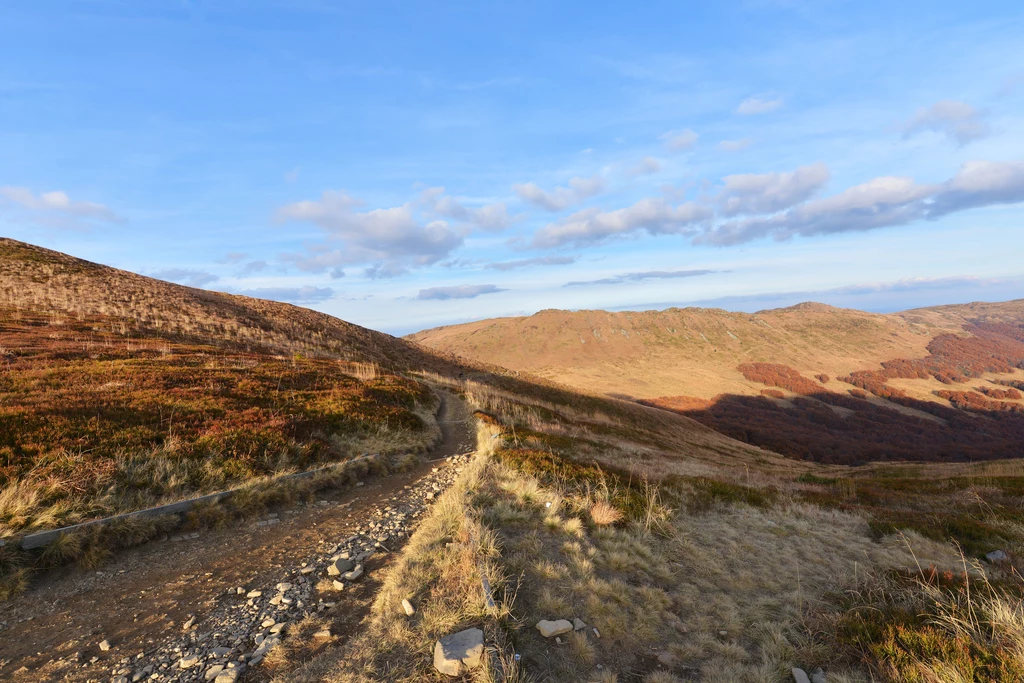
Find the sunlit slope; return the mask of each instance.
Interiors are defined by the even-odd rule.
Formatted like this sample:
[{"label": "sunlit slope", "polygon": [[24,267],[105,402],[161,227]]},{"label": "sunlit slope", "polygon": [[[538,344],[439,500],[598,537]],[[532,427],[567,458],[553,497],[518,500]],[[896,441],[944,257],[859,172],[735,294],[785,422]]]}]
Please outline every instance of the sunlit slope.
[{"label": "sunlit slope", "polygon": [[288,304],[181,286],[90,262],[64,254],[0,237],[0,306],[53,314],[98,315],[121,319],[140,329],[183,337],[202,342],[225,342],[246,348],[288,355],[298,354],[376,362],[398,367],[427,362],[422,351],[400,339],[352,324],[331,316]]},{"label": "sunlit slope", "polygon": [[[39,425],[52,424],[57,411],[75,423],[75,429],[26,431],[1,446],[11,449],[10,471],[0,472],[0,485],[44,474],[40,467],[86,443],[89,450],[102,443],[110,459],[161,447],[173,432],[177,440],[221,443],[221,423],[238,413],[255,429],[274,422],[252,410],[268,410],[301,440],[331,440],[332,429],[306,429],[300,415],[312,400],[315,414],[330,422],[391,401],[388,387],[411,381],[418,398],[398,406],[414,412],[430,404],[424,385],[471,380],[517,405],[563,405],[598,415],[623,411],[647,433],[652,449],[642,457],[739,466],[756,458],[782,459],[716,432],[688,418],[601,397],[582,395],[555,383],[470,360],[461,362],[415,343],[361,327],[330,316],[291,305],[185,287],[130,273],[4,238],[0,242],[0,362],[6,364],[8,382],[0,382],[0,419],[13,424],[31,418]],[[353,396],[366,389],[366,397],[325,404],[319,398],[349,388]],[[615,436],[604,434],[594,454],[613,453]],[[632,467],[633,451],[613,456],[617,466]],[[211,454],[199,449],[192,454],[197,463],[209,459]],[[216,457],[234,452],[218,447]],[[50,378],[47,382],[35,381],[38,373]],[[196,407],[192,420],[185,404]],[[141,420],[145,434],[133,430]]]},{"label": "sunlit slope", "polygon": [[695,308],[637,312],[569,311],[546,310],[529,317],[503,318],[423,331],[406,337],[428,347],[551,378],[588,391],[625,394],[639,399],[679,394],[707,398],[723,393],[758,393],[762,387],[745,379],[736,367],[743,362],[767,362],[785,364],[807,374],[843,375],[855,370],[876,368],[885,359],[927,356],[926,344],[939,333],[957,330],[960,326],[950,317],[934,315],[920,321],[895,315],[881,315],[811,303],[750,314]]}]

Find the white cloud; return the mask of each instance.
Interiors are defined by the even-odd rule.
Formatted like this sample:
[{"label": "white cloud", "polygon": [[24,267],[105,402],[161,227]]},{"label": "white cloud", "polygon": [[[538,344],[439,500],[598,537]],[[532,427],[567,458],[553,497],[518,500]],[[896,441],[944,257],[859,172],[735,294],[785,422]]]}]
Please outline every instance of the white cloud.
[{"label": "white cloud", "polygon": [[653,157],[649,156],[642,159],[633,167],[629,169],[628,174],[632,176],[636,176],[647,175],[659,172],[662,168],[661,161]]},{"label": "white cloud", "polygon": [[598,176],[589,178],[575,177],[570,180],[567,187],[557,187],[548,193],[533,182],[513,185],[512,189],[522,200],[550,211],[560,211],[602,192],[605,187],[604,180]]},{"label": "white cloud", "polygon": [[494,203],[478,207],[467,207],[451,196],[445,195],[443,186],[425,189],[421,194],[421,200],[431,211],[440,216],[469,224],[479,229],[490,232],[497,232],[503,230],[509,226],[512,220],[507,211],[507,207],[502,203]]},{"label": "white cloud", "polygon": [[926,209],[925,200],[935,191],[933,186],[916,184],[910,177],[880,177],[826,198],[806,202],[774,216],[750,218],[723,223],[698,238],[697,243],[732,245],[770,235],[781,241],[797,235],[807,236],[852,231],[860,231],[905,224],[923,217]]},{"label": "white cloud", "polygon": [[563,287],[598,285],[616,285],[631,281],[643,281],[653,279],[663,279],[686,278],[711,274],[718,271],[703,269],[697,270],[657,271],[633,272],[595,280],[567,282]]},{"label": "white cloud", "polygon": [[720,148],[726,151],[741,151],[747,148],[752,144],[752,140],[749,138],[742,138],[744,139],[732,140],[724,140],[719,143]]},{"label": "white cloud", "polygon": [[762,174],[740,174],[726,176],[723,180],[725,186],[720,196],[720,205],[725,215],[730,216],[741,214],[772,213],[788,208],[808,199],[827,183],[830,177],[829,169],[822,162],[812,165],[800,167],[791,172],[778,172]]},{"label": "white cloud", "polygon": [[310,286],[294,287],[278,287],[260,288],[236,291],[236,294],[255,298],[266,299],[299,305],[323,302],[333,297],[335,293],[333,289]]},{"label": "white cloud", "polygon": [[533,266],[567,265],[576,262],[577,257],[573,256],[566,256],[564,257],[537,257],[533,258],[509,261],[489,263],[485,267],[489,269],[493,269],[501,271],[506,271]]},{"label": "white cloud", "polygon": [[700,223],[713,217],[709,207],[691,202],[673,206],[661,199],[646,198],[626,208],[613,211],[602,211],[598,209],[589,209],[575,213],[555,223],[550,224],[535,233],[532,240],[532,246],[540,248],[552,248],[569,244],[584,245],[596,243],[611,237],[628,235],[640,231],[645,231],[651,234],[692,234]]},{"label": "white cloud", "polygon": [[964,209],[1001,204],[1024,202],[1024,163],[1004,162],[971,161],[963,164],[954,177],[945,183],[929,208],[928,215],[933,218]]},{"label": "white cloud", "polygon": [[699,136],[693,131],[689,129],[685,129],[680,131],[670,131],[663,134],[660,137],[667,149],[673,152],[679,152],[686,151],[693,148],[697,141]]},{"label": "white cloud", "polygon": [[283,254],[282,260],[290,262],[303,271],[320,272],[333,267],[333,275],[339,276],[341,266],[358,263],[378,263],[391,273],[403,271],[410,267],[430,265],[445,257],[463,243],[463,237],[452,229],[446,221],[435,220],[424,223],[416,217],[412,203],[391,208],[357,211],[361,203],[342,191],[325,191],[319,201],[301,201],[281,207],[276,214],[278,222],[301,221],[316,224],[324,230],[330,239],[342,242],[344,248],[331,249],[325,245],[316,245],[307,248],[307,254]]},{"label": "white cloud", "polygon": [[936,131],[944,134],[951,140],[962,146],[970,142],[986,137],[990,134],[990,127],[983,119],[983,114],[972,106],[960,101],[944,100],[927,107],[919,109],[916,115],[902,126],[905,139],[921,131]]},{"label": "white cloud", "polygon": [[881,177],[850,188],[830,197],[805,202],[775,216],[750,218],[723,223],[698,238],[698,242],[723,245],[735,244],[771,235],[777,239],[852,231],[861,231],[901,225],[925,218],[937,218],[957,211],[993,205],[1024,202],[1024,163],[974,161],[963,164],[953,178],[941,184],[918,184],[913,179],[904,177]]},{"label": "white cloud", "polygon": [[113,223],[122,223],[126,220],[104,205],[85,201],[72,201],[68,195],[62,191],[43,192],[37,195],[27,188],[11,186],[0,187],[0,196],[12,203],[24,209],[37,212],[62,214],[73,218],[95,220]]},{"label": "white cloud", "polygon": [[209,272],[195,269],[177,268],[171,268],[150,273],[149,277],[178,283],[197,288],[219,280],[218,276]]},{"label": "white cloud", "polygon": [[440,300],[463,299],[475,298],[482,295],[500,292],[508,290],[503,289],[491,284],[485,284],[483,285],[469,285],[438,287],[424,289],[420,290],[417,299],[422,300]]},{"label": "white cloud", "polygon": [[767,113],[779,109],[783,103],[782,98],[768,99],[756,96],[745,99],[737,108],[735,112],[741,115],[755,115]]}]

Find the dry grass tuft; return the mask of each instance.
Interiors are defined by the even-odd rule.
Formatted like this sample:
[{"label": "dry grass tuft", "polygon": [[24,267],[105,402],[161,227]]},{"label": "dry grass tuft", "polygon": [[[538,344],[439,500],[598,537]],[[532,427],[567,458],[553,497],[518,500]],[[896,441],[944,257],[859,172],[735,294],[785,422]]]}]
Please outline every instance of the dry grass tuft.
[{"label": "dry grass tuft", "polygon": [[621,512],[606,501],[597,501],[591,506],[590,511],[591,518],[596,525],[601,526],[608,526],[613,525],[622,520],[623,516]]}]

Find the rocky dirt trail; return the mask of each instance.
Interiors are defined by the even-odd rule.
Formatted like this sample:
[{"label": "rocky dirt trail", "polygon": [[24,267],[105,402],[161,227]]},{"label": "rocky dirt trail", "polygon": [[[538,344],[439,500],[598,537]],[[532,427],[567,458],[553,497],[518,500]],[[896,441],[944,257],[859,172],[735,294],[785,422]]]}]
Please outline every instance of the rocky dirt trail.
[{"label": "rocky dirt trail", "polygon": [[444,440],[421,465],[406,473],[370,478],[350,489],[320,492],[316,500],[223,530],[188,535],[180,541],[153,542],[122,553],[99,571],[90,572],[69,568],[40,577],[29,592],[0,606],[0,680],[93,682],[164,681],[213,681],[227,683],[267,679],[259,662],[306,616],[319,616],[323,624],[313,640],[320,649],[342,645],[367,613],[378,587],[377,573],[394,559],[432,500],[452,482],[475,448],[475,430],[464,402],[444,394],[440,417]]}]

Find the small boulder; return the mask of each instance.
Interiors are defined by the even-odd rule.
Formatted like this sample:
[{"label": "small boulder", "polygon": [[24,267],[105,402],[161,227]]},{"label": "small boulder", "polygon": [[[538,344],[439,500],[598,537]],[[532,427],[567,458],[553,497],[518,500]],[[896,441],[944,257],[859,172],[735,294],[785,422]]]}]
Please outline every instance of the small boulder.
[{"label": "small boulder", "polygon": [[818,667],[811,675],[811,683],[827,683],[826,675],[822,668]]},{"label": "small boulder", "polygon": [[434,650],[434,667],[440,672],[449,676],[458,676],[466,671],[480,666],[484,650],[483,639],[483,631],[477,628],[472,628],[446,636],[436,642]]},{"label": "small boulder", "polygon": [[224,670],[215,678],[214,683],[236,683],[239,675],[244,669],[243,667],[238,667]]},{"label": "small boulder", "polygon": [[351,571],[346,572],[343,576],[343,578],[349,581],[356,581],[363,575],[364,571],[363,565],[358,565]]},{"label": "small boulder", "polygon": [[587,628],[587,624],[578,618],[574,618],[573,623],[573,630],[578,631],[583,630]]},{"label": "small boulder", "polygon": [[110,650],[112,646],[106,638],[98,644],[100,651],[106,652]]},{"label": "small boulder", "polygon": [[805,671],[799,668],[794,667],[791,671],[795,683],[811,683],[809,678]]},{"label": "small boulder", "polygon": [[541,620],[535,626],[543,637],[549,638],[573,631],[573,624],[565,619],[555,620],[557,621]]},{"label": "small boulder", "polygon": [[192,655],[190,656],[183,657],[178,661],[178,666],[183,669],[191,668],[199,663],[200,659],[199,655]]},{"label": "small boulder", "polygon": [[990,563],[1001,562],[1007,560],[1007,554],[1002,550],[996,550],[986,554],[986,558]]},{"label": "small boulder", "polygon": [[327,567],[328,575],[333,576],[339,576],[353,570],[354,564],[351,560],[343,558],[338,558]]}]

